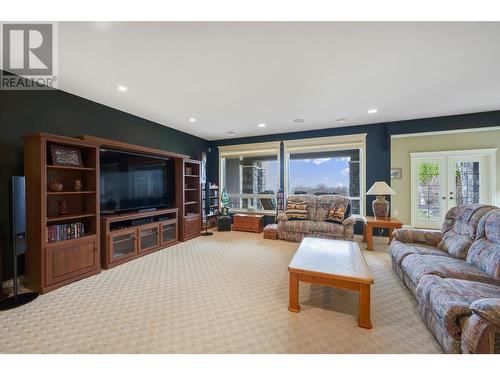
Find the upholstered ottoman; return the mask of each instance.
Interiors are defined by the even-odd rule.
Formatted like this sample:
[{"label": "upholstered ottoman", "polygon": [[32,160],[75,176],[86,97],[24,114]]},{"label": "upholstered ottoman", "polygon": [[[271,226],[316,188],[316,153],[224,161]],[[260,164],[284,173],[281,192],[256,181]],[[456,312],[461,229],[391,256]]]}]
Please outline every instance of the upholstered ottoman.
[{"label": "upholstered ottoman", "polygon": [[277,233],[277,224],[270,224],[266,225],[263,231],[263,233],[264,239],[268,239],[275,240],[278,238]]}]

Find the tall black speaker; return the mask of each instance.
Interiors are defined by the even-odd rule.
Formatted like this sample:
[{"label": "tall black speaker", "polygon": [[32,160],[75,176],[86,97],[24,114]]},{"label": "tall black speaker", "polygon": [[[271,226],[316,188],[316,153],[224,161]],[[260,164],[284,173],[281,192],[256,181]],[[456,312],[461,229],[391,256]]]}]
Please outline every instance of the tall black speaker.
[{"label": "tall black speaker", "polygon": [[26,250],[26,210],[25,187],[25,176],[13,176],[11,184],[12,188],[12,239],[14,248],[17,255],[25,254]]},{"label": "tall black speaker", "polygon": [[19,294],[18,275],[18,256],[22,254],[26,253],[26,205],[25,180],[25,176],[13,176],[11,182],[11,216],[12,236],[11,241],[12,245],[13,265],[13,295],[10,297],[0,302],[0,310],[8,310],[23,305],[32,301],[38,297],[38,293],[31,292]]}]

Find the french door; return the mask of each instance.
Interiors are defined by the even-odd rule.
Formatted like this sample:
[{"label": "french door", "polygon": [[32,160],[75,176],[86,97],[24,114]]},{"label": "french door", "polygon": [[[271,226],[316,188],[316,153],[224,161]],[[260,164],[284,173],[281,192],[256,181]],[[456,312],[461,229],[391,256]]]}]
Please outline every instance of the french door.
[{"label": "french door", "polygon": [[484,150],[454,151],[427,153],[411,153],[411,196],[412,200],[411,205],[412,226],[420,228],[440,229],[447,211],[457,205],[482,203],[483,204],[495,204],[495,150],[488,149]]}]

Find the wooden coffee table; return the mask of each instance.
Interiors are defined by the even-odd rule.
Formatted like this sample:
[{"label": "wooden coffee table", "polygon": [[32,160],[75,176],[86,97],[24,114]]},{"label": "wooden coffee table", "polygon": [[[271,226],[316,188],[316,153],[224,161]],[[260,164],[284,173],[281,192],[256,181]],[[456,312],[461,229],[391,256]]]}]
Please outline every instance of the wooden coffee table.
[{"label": "wooden coffee table", "polygon": [[367,246],[366,250],[373,250],[373,228],[388,228],[389,232],[389,245],[392,240],[394,229],[402,228],[402,222],[396,219],[389,217],[385,219],[378,218],[370,216],[365,216],[367,217],[362,217],[363,223],[363,242],[367,242]]},{"label": "wooden coffee table", "polygon": [[362,253],[357,243],[349,241],[322,239],[307,237],[302,240],[299,248],[288,266],[289,276],[289,311],[298,313],[300,308],[299,303],[299,281],[332,287],[357,291],[359,295],[359,309],[358,326],[364,328],[372,328],[370,309],[370,287],[374,282]]}]

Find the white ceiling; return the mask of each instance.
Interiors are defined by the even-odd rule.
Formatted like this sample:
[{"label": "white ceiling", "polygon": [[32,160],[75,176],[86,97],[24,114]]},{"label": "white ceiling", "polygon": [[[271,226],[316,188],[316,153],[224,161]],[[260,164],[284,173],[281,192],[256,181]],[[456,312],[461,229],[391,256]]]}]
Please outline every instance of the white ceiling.
[{"label": "white ceiling", "polygon": [[[178,22],[70,23],[59,23],[59,87],[63,90],[186,132],[210,140],[229,138],[228,132],[234,131],[237,137],[316,129],[500,109],[500,23],[364,23],[342,22],[320,23],[208,23]],[[119,84],[128,87],[128,92],[117,91]],[[367,114],[369,108],[378,108],[378,114]],[[256,127],[261,122],[267,123],[266,129]],[[305,123],[294,123],[295,118],[305,119]],[[337,123],[338,118],[347,118],[346,123]],[[198,119],[195,123],[188,122],[191,117]]]}]

